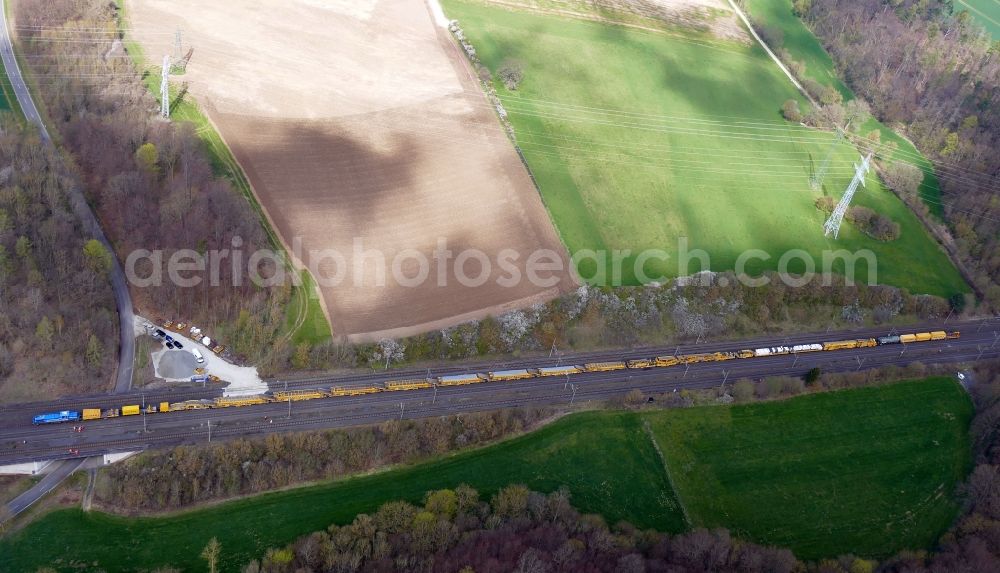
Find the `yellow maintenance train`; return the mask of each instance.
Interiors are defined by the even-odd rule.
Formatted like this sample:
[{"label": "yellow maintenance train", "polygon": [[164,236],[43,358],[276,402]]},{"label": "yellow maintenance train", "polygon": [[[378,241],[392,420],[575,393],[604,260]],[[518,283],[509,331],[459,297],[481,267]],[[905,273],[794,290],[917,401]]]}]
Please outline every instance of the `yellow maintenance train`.
[{"label": "yellow maintenance train", "polygon": [[372,386],[273,391],[267,394],[242,397],[222,397],[211,400],[191,400],[174,403],[163,402],[144,406],[130,405],[105,410],[89,409],[45,413],[34,417],[33,423],[37,425],[63,422],[95,420],[116,417],[200,409],[250,406],[271,403],[354,396],[385,392],[404,391],[548,377],[567,377],[583,373],[608,372],[632,369],[663,368],[701,363],[758,358],[782,355],[869,348],[886,345],[906,344],[959,338],[960,332],[930,331],[878,337],[828,341],[813,343],[718,352],[661,356],[623,361],[592,362],[584,364],[495,371],[484,373],[468,373],[424,378],[395,380]]}]

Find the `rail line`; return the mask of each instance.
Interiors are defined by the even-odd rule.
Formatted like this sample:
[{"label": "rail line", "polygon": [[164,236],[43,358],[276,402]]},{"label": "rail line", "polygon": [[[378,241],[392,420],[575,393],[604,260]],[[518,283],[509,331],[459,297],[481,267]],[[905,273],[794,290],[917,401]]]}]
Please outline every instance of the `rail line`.
[{"label": "rail line", "polygon": [[684,367],[686,372],[692,364],[735,361],[820,352],[830,352],[956,339],[960,337],[960,331],[936,330],[895,335],[891,334],[879,337],[855,338],[732,350],[719,350],[687,354],[667,354],[651,356],[640,350],[624,353],[626,357],[616,360],[598,360],[582,363],[472,372],[465,371],[456,373],[454,368],[446,369],[436,376],[401,378],[363,386],[345,384],[367,379],[369,375],[343,378],[341,386],[285,389],[272,389],[264,395],[191,399],[175,402],[164,401],[140,405],[133,404],[103,409],[64,410],[36,415],[33,419],[34,425],[85,421],[193,410],[236,408],[283,402],[295,402],[326,398],[346,398],[377,394],[466,386],[490,382],[514,382],[528,379],[565,377],[568,384],[571,377],[586,373],[630,371]]}]

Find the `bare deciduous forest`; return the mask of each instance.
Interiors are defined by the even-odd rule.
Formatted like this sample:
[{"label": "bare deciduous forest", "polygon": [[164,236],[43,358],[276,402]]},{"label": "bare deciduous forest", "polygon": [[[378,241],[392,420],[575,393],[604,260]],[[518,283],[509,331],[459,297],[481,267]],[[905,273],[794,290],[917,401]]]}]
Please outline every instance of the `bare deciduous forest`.
[{"label": "bare deciduous forest", "polygon": [[411,421],[390,421],[376,427],[271,435],[261,439],[240,439],[210,447],[183,447],[144,454],[132,462],[115,465],[108,469],[110,479],[97,492],[101,502],[127,511],[142,510],[167,510],[234,496],[257,493],[314,480],[336,478],[398,463],[410,463],[459,448],[483,444],[530,429],[554,412],[548,408],[524,408]]},{"label": "bare deciduous forest", "polygon": [[[126,53],[117,28],[117,10],[113,3],[90,0],[20,0],[14,4],[19,47],[28,65],[28,74],[64,147],[72,153],[90,201],[122,261],[136,249],[162,250],[164,263],[178,250],[189,249],[202,253],[215,249],[234,249],[233,239],[239,237],[243,254],[269,246],[267,236],[249,202],[225,180],[214,175],[203,145],[190,123],[165,121],[158,116],[159,105],[142,82],[142,76]],[[269,349],[278,329],[283,325],[289,294],[288,288],[259,289],[245,275],[236,280],[231,263],[218,265],[219,287],[210,287],[208,279],[193,287],[177,286],[164,271],[162,284],[132,290],[138,312],[149,317],[181,318],[194,322],[223,338],[240,354],[258,361]],[[137,275],[147,277],[151,269],[140,264]],[[270,276],[266,267],[260,274]]]},{"label": "bare deciduous forest", "polygon": [[[850,87],[870,103],[874,112],[883,122],[905,133],[934,164],[941,184],[941,201],[948,226],[964,263],[977,274],[977,283],[993,307],[1000,305],[1000,203],[995,199],[1000,189],[1000,69],[1000,42],[991,42],[989,36],[963,11],[953,15],[951,0],[795,0],[794,9],[818,35]],[[902,188],[912,208],[927,210],[921,202],[913,200],[917,192],[928,196],[928,190],[916,188],[919,178]],[[901,186],[893,184],[897,174],[890,173],[887,182],[899,191]]]},{"label": "bare deciduous forest", "polygon": [[100,243],[85,235],[80,223],[70,206],[69,195],[73,182],[62,169],[60,160],[52,149],[42,145],[36,132],[24,128],[11,116],[0,118],[0,401],[26,401],[49,395],[105,389],[115,364],[118,341],[116,312],[107,273],[110,261],[108,254]]}]

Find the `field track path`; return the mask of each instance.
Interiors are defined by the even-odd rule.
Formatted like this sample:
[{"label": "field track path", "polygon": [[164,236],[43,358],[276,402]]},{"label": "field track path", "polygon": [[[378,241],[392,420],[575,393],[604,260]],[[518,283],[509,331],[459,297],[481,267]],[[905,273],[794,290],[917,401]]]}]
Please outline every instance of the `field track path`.
[{"label": "field track path", "polygon": [[648,420],[643,419],[643,428],[644,432],[648,437],[662,465],[667,481],[670,486],[679,505],[686,524],[689,530],[694,527],[690,515],[681,495],[674,482],[671,475],[668,463],[650,426]]}]

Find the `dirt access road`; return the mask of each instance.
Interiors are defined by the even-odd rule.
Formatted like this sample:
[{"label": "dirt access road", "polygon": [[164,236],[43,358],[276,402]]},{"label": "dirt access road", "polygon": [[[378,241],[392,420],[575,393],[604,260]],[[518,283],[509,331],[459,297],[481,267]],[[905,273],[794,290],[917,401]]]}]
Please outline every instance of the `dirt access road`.
[{"label": "dirt access road", "polygon": [[[193,0],[128,0],[128,13],[133,33],[150,55],[174,53],[173,37],[162,32],[180,27],[194,54],[184,80],[230,146],[286,246],[308,260],[309,251],[335,251],[345,259],[328,258],[318,265],[321,297],[335,334],[360,339],[404,336],[544,301],[575,287],[566,262],[549,286],[521,280],[512,286],[499,286],[496,279],[512,274],[499,268],[497,254],[508,248],[520,255],[513,265],[525,280],[525,259],[537,249],[550,249],[565,261],[567,256],[534,186],[488,104],[470,68],[445,30],[436,25],[422,0],[238,0],[210,3]],[[488,279],[480,287],[460,284],[452,262],[440,270],[433,255],[443,240],[455,257],[464,249],[479,249],[492,261]],[[416,252],[429,262],[429,279],[416,286],[405,286],[393,278],[392,261],[399,262],[397,276],[414,280],[422,270]],[[385,286],[379,286],[376,256],[359,258],[357,248],[378,251],[385,257]],[[477,278],[483,270],[481,259],[471,258],[464,265],[465,276]]]}]

